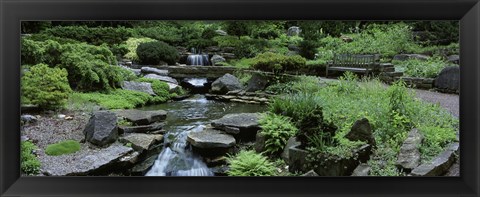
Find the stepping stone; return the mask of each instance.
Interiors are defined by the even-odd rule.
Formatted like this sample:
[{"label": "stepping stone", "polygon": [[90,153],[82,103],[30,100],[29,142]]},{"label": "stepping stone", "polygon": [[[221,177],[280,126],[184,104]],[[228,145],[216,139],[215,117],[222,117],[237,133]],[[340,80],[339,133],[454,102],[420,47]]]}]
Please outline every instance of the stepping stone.
[{"label": "stepping stone", "polygon": [[192,132],[188,134],[187,140],[191,145],[195,147],[204,149],[217,148],[227,148],[231,147],[235,145],[236,141],[234,137],[225,133],[221,131],[208,128],[202,131],[198,132]]},{"label": "stepping stone", "polygon": [[399,154],[396,162],[396,166],[407,171],[408,172],[417,167],[420,163],[421,154],[419,150],[419,148],[422,142],[423,138],[422,134],[417,130],[419,129],[414,128],[409,132],[408,136],[405,140],[400,149],[400,153]]},{"label": "stepping stone", "polygon": [[129,133],[151,133],[152,131],[156,131],[161,130],[164,126],[166,124],[162,123],[155,123],[148,125],[130,126],[119,126],[119,132],[120,134]]},{"label": "stepping stone", "polygon": [[157,134],[150,134],[136,133],[132,133],[120,138],[120,142],[127,143],[131,143],[132,147],[135,151],[142,152],[146,150],[148,150],[154,145],[160,143],[163,139],[163,135]]},{"label": "stepping stone", "polygon": [[128,121],[133,123],[133,125],[147,125],[156,122],[162,121],[166,119],[167,112],[163,110],[150,111],[146,111],[133,109],[131,110],[122,110],[114,111],[114,113],[118,116],[123,117],[128,120]]},{"label": "stepping stone", "polygon": [[235,135],[238,139],[246,141],[254,141],[256,137],[257,132],[261,129],[258,122],[260,114],[256,113],[240,113],[236,114],[228,114],[219,119],[212,121],[211,125],[216,129],[224,131],[227,133]]}]

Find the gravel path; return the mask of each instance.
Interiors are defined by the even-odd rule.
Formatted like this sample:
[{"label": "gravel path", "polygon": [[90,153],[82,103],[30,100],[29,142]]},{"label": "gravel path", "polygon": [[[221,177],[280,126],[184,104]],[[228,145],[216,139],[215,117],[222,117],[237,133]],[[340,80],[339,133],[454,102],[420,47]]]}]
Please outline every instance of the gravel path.
[{"label": "gravel path", "polygon": [[437,103],[448,111],[453,115],[456,117],[459,117],[459,95],[453,94],[448,94],[436,92],[425,90],[414,89],[417,97],[425,101],[433,103]]}]

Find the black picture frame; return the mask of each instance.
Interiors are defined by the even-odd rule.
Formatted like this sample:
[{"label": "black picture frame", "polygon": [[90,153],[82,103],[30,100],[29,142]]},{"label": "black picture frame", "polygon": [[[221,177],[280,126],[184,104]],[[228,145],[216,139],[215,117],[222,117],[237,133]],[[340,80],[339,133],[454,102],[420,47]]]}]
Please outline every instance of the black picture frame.
[{"label": "black picture frame", "polygon": [[[1,23],[0,110],[0,196],[7,196],[370,196],[479,196],[480,192],[479,134],[480,52],[480,4],[478,0],[284,0],[166,0],[159,1],[145,0],[99,0],[0,0]],[[252,19],[267,20],[281,19],[301,20],[306,19],[327,20],[460,20],[461,74],[460,113],[461,177],[264,177],[260,178],[250,177],[120,177],[20,177],[19,162],[20,126],[20,93],[19,89],[20,77],[20,21],[25,20],[175,20],[209,20]]]}]

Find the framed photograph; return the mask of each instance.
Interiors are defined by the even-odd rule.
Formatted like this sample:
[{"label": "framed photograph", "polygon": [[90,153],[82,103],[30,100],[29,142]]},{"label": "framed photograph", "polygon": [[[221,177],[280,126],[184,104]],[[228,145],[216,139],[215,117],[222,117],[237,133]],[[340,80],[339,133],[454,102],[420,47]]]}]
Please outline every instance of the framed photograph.
[{"label": "framed photograph", "polygon": [[0,158],[0,196],[119,196],[435,196],[479,196],[478,91],[480,32],[480,6],[478,1],[344,1],[177,1],[1,1],[1,47]]}]

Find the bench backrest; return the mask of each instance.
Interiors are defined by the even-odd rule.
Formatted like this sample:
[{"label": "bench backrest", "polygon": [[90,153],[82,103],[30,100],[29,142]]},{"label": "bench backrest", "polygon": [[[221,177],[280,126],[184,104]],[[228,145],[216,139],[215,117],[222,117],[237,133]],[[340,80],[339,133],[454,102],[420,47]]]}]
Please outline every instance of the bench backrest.
[{"label": "bench backrest", "polygon": [[345,67],[365,68],[369,68],[376,64],[378,64],[377,63],[379,59],[379,55],[375,54],[371,55],[366,55],[346,54],[334,54],[333,63],[332,61],[332,66]]}]

